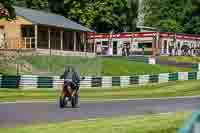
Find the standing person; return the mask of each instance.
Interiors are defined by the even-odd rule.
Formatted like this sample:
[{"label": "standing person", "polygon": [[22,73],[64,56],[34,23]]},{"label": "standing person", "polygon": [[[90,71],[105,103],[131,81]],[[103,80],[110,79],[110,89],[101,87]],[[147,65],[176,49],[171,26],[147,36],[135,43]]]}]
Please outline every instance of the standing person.
[{"label": "standing person", "polygon": [[130,54],[130,45],[128,43],[126,47],[127,56],[131,55]]},{"label": "standing person", "polygon": [[172,51],[171,46],[169,46],[169,54],[171,57],[172,53],[171,55]]},{"label": "standing person", "polygon": [[175,50],[173,46],[172,47],[172,56],[176,55],[175,54]]},{"label": "standing person", "polygon": [[122,51],[122,56],[125,56],[125,48],[123,46]]},{"label": "standing person", "polygon": [[144,52],[144,47],[142,47],[142,55],[146,54]]},{"label": "standing person", "polygon": [[178,56],[178,48],[176,46],[175,51],[175,56]]}]

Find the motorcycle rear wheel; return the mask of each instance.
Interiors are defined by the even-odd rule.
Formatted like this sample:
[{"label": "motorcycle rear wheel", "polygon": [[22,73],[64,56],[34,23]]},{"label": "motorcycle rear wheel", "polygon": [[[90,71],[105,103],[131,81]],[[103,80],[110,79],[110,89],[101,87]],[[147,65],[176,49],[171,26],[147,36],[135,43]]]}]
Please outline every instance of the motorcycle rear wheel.
[{"label": "motorcycle rear wheel", "polygon": [[60,96],[59,102],[60,108],[64,108],[65,106],[65,101],[64,97]]}]

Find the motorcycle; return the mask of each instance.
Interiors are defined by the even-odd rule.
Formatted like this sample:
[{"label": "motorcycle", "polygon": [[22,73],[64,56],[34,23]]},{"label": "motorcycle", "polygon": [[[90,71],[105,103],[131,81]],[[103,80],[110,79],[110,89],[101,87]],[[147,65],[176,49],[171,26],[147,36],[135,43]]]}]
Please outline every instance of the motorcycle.
[{"label": "motorcycle", "polygon": [[[71,81],[65,81],[65,82],[61,91],[60,96],[59,102],[60,108],[63,108],[67,106],[69,101],[70,102],[71,102],[72,109],[73,108],[77,107],[77,106],[79,102],[79,93],[78,89],[73,89],[72,86],[75,86],[73,82]],[[85,79],[83,76],[81,80],[84,80]]]}]

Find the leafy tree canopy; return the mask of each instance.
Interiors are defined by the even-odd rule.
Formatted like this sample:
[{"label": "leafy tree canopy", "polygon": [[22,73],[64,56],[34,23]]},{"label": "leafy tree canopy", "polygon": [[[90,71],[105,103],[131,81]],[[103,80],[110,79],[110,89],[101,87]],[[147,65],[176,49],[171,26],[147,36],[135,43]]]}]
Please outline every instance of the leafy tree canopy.
[{"label": "leafy tree canopy", "polygon": [[48,10],[52,12],[58,13],[62,15],[88,27],[98,32],[109,32],[113,31],[114,32],[131,31],[135,31],[136,27],[136,23],[138,4],[138,0],[17,0],[17,5],[27,7],[29,8],[40,9]]},{"label": "leafy tree canopy", "polygon": [[159,28],[162,30],[166,31],[175,32],[181,32],[195,34],[200,34],[200,0],[145,0],[144,3],[146,5],[144,9],[145,15],[145,23],[147,26],[151,26]]},{"label": "leafy tree canopy", "polygon": [[12,0],[0,0],[0,19],[4,18],[8,19],[8,20],[16,18],[15,17],[15,12],[13,7],[14,3],[14,1]]}]

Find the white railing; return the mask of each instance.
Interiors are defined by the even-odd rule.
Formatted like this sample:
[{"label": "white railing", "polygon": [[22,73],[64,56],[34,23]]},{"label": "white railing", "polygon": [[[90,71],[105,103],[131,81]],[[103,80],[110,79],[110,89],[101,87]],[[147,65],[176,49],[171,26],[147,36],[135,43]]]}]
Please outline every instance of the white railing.
[{"label": "white railing", "polygon": [[1,40],[0,50],[1,49],[30,49],[36,47],[34,46],[35,44],[35,38],[33,37],[25,37],[23,38],[8,38]]},{"label": "white railing", "polygon": [[25,37],[23,38],[24,44],[25,47],[23,48],[34,48],[35,46],[34,47],[35,42],[35,38],[33,37]]}]

